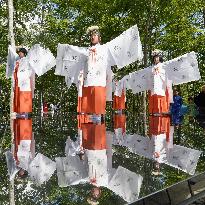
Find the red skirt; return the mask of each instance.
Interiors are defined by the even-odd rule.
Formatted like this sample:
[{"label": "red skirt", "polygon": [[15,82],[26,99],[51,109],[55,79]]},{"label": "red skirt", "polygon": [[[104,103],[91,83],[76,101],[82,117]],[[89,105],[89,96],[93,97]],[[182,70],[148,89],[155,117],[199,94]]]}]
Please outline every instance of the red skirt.
[{"label": "red skirt", "polygon": [[169,141],[170,127],[170,117],[168,116],[149,116],[149,134],[150,136],[154,135],[158,135],[166,133],[166,137],[167,141]]},{"label": "red skirt", "polygon": [[14,152],[14,156],[17,161],[18,144],[19,145],[21,140],[32,140],[32,119],[15,119],[13,122],[14,141],[15,148]]},{"label": "red skirt", "polygon": [[20,88],[18,86],[18,80],[17,75],[19,64],[17,61],[14,73],[14,78],[15,84],[14,88],[13,105],[13,111],[17,113],[32,112],[32,91],[20,91]]},{"label": "red skirt", "polygon": [[79,102],[78,103],[78,110],[81,110],[82,113],[100,114],[105,114],[106,102],[106,87],[96,86],[90,86],[88,87],[83,87],[82,90],[82,98],[78,98]]},{"label": "red skirt", "polygon": [[170,108],[170,103],[168,89],[166,89],[165,96],[161,96],[154,94],[156,95],[151,95],[151,94],[150,90],[148,96],[149,102],[149,113],[168,113]]},{"label": "red skirt", "polygon": [[82,124],[82,142],[83,148],[91,150],[99,150],[106,149],[106,129],[105,124],[96,124],[88,123],[86,124]]},{"label": "red skirt", "polygon": [[125,95],[123,91],[122,94],[119,98],[119,96],[115,96],[114,94],[113,105],[113,109],[116,110],[122,110],[126,108],[125,103]]},{"label": "red skirt", "polygon": [[115,114],[113,118],[114,118],[114,129],[122,128],[122,133],[125,133],[126,129],[126,115],[125,114],[119,115]]}]

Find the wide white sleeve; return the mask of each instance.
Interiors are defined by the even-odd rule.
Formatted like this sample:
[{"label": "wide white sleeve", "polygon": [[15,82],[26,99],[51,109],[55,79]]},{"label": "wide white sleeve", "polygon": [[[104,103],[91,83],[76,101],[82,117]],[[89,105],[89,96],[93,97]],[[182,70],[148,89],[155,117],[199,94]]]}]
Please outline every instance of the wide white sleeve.
[{"label": "wide white sleeve", "polygon": [[47,157],[39,153],[37,155],[29,165],[28,171],[31,179],[37,183],[39,185],[43,184],[44,182],[48,181],[55,171],[56,169],[56,163]]},{"label": "wide white sleeve", "polygon": [[117,65],[118,68],[121,68],[143,58],[142,47],[141,43],[138,29],[137,25],[132,26],[132,27],[125,31],[119,36],[106,44],[107,45],[113,62],[112,63],[113,65]]},{"label": "wide white sleeve", "polygon": [[141,186],[142,184],[143,178],[142,176],[131,171],[123,167],[119,166],[116,172],[109,183],[108,188],[128,202],[133,202],[137,200],[139,195]]},{"label": "wide white sleeve", "polygon": [[186,54],[172,60],[163,63],[163,66],[166,71],[167,77],[168,75],[169,80],[172,80],[173,84],[173,85],[177,85],[189,82],[198,80],[201,78],[198,66],[198,64],[195,52],[191,52]]},{"label": "wide white sleeve", "polygon": [[56,67],[55,74],[57,75],[68,76],[72,78],[72,77],[76,75],[77,77],[76,72],[80,72],[80,69],[84,68],[86,63],[88,53],[87,48],[79,47],[66,44],[58,44],[57,54],[56,63]]},{"label": "wide white sleeve", "polygon": [[18,55],[12,47],[13,46],[9,45],[8,50],[7,62],[6,69],[6,76],[7,78],[11,77],[15,66],[16,61],[18,57]]},{"label": "wide white sleeve", "polygon": [[12,153],[10,151],[6,151],[5,153],[7,166],[8,170],[9,179],[10,181],[14,179],[16,174],[19,170],[20,169],[16,166],[16,162],[14,158]]},{"label": "wide white sleeve", "polygon": [[58,179],[58,185],[61,187],[65,187],[76,184],[80,183],[82,180],[88,178],[87,163],[82,160],[77,156],[69,156],[65,157],[59,157],[55,158],[56,162],[57,173]]},{"label": "wide white sleeve", "polygon": [[30,67],[34,70],[37,75],[40,76],[47,72],[49,70],[56,65],[55,57],[53,55],[49,49],[45,49],[43,48],[38,44],[36,44],[29,50],[28,55],[27,55]]},{"label": "wide white sleeve", "polygon": [[127,85],[128,89],[131,89],[134,94],[144,91],[149,90],[151,90],[153,85],[152,78],[152,69],[149,67],[146,68],[132,73],[131,73],[125,78],[123,79],[127,81]]},{"label": "wide white sleeve", "polygon": [[174,145],[172,150],[171,148],[169,152],[168,165],[169,165],[176,168],[181,170],[191,175],[194,175],[197,164],[199,159],[202,152],[201,151],[185,147],[178,145]]},{"label": "wide white sleeve", "polygon": [[85,68],[87,61],[87,55],[88,53],[86,48],[83,48],[66,44],[59,44],[58,46],[56,62],[56,67],[55,74],[58,75],[65,76],[65,80],[68,87],[70,87],[71,84],[76,82],[78,81],[78,77],[83,67],[84,68]]}]

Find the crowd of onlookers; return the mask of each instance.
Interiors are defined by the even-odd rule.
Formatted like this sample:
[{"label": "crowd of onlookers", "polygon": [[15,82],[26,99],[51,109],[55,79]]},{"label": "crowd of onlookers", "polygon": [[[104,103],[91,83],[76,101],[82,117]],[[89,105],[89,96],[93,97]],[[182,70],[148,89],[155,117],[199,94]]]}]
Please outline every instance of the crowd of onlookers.
[{"label": "crowd of onlookers", "polygon": [[188,99],[188,103],[187,105],[183,104],[183,100],[176,88],[173,94],[173,102],[171,105],[171,110],[170,108],[172,118],[172,122],[174,125],[178,125],[182,123],[183,117],[185,115],[187,115],[192,119],[196,118],[201,120],[205,122],[205,85],[203,85],[201,91],[197,96],[193,97],[190,96]]}]

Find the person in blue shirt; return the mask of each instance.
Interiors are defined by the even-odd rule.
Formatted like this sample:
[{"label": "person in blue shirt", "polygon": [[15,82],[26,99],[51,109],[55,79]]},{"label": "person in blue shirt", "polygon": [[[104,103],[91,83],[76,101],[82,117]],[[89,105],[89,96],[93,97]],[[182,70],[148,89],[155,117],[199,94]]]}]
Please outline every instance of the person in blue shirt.
[{"label": "person in blue shirt", "polygon": [[182,112],[181,114],[182,103],[183,105],[183,100],[181,96],[179,94],[178,90],[175,89],[173,95],[174,93],[173,98],[173,102],[171,106],[171,113],[172,121],[173,125],[176,125],[177,126],[182,123],[183,117]]}]

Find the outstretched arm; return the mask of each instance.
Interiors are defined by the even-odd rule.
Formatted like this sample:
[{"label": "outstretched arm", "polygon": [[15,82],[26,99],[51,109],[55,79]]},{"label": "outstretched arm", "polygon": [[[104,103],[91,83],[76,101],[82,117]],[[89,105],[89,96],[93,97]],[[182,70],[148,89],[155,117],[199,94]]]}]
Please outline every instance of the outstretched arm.
[{"label": "outstretched arm", "polygon": [[121,68],[143,58],[142,49],[139,33],[137,25],[132,26],[132,27],[125,31],[119,36],[106,44],[112,57],[113,65],[117,65],[119,69],[120,68]]},{"label": "outstretched arm", "polygon": [[125,84],[127,89],[131,89],[133,94],[135,94],[143,91],[150,90],[151,90],[152,86],[151,77],[152,73],[152,69],[150,67],[146,67],[148,68],[142,69],[138,71],[133,72],[125,76],[119,81],[121,84]]},{"label": "outstretched arm", "polygon": [[61,75],[66,77],[66,83],[67,81],[69,85],[68,86],[75,82],[77,82],[78,79],[77,79],[79,75],[81,70],[86,66],[87,56],[88,55],[87,48],[79,47],[66,44],[59,44],[58,46],[56,62],[56,67],[55,74],[57,75]]},{"label": "outstretched arm", "polygon": [[36,44],[30,49],[27,56],[29,64],[29,65],[35,72],[38,76],[40,76],[47,72],[49,70],[53,67],[55,66],[56,62],[55,63],[55,58],[49,49],[45,49],[43,48],[38,44]]},{"label": "outstretched arm", "polygon": [[173,84],[176,85],[198,80],[201,78],[198,66],[198,64],[195,52],[191,52],[178,57],[164,63],[163,62],[163,67],[165,70],[169,80],[172,80]]}]

